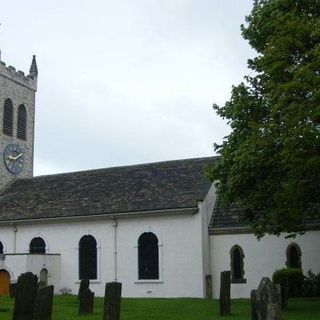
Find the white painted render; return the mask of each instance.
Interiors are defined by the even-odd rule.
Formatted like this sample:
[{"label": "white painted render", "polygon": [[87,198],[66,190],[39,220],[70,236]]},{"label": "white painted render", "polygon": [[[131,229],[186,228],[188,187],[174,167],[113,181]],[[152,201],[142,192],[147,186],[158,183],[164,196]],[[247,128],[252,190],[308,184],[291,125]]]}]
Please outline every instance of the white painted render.
[{"label": "white painted render", "polygon": [[[205,201],[192,211],[172,213],[164,212],[154,215],[143,215],[119,216],[114,219],[110,216],[98,219],[81,221],[75,219],[68,221],[59,220],[33,223],[21,222],[14,225],[0,225],[0,240],[4,246],[4,258],[0,263],[0,269],[6,269],[10,274],[12,282],[16,281],[21,272],[31,271],[40,276],[41,268],[46,268],[48,272],[48,284],[54,284],[56,294],[63,287],[72,289],[72,293],[76,294],[79,286],[78,271],[78,243],[82,236],[91,235],[97,240],[98,264],[98,280],[91,280],[90,286],[97,296],[103,296],[105,283],[116,280],[122,282],[123,288],[123,296],[128,297],[204,297],[204,261],[203,257],[209,253],[208,242],[204,244],[203,232],[207,232],[207,226],[203,227],[203,221],[208,222],[208,211],[213,209]],[[159,267],[160,279],[149,281],[138,279],[138,253],[137,244],[139,236],[145,232],[153,232],[159,239]],[[46,243],[46,255],[28,255],[30,241],[35,237],[41,237]]]},{"label": "white painted render", "polygon": [[211,257],[211,270],[213,278],[213,294],[215,298],[219,298],[220,282],[220,271],[230,270],[230,250],[234,245],[238,245],[243,249],[244,255],[244,277],[248,283],[235,283],[231,285],[231,298],[246,298],[250,297],[250,291],[257,288],[260,282],[262,277],[268,277],[272,278],[272,274],[277,270],[286,267],[286,250],[289,244],[293,242],[299,245],[302,253],[301,259],[303,272],[305,273],[310,269],[314,272],[320,272],[320,254],[319,250],[320,236],[320,231],[308,231],[307,233],[294,239],[290,238],[286,240],[285,235],[278,236],[265,236],[259,242],[253,234],[236,234],[210,235]]}]

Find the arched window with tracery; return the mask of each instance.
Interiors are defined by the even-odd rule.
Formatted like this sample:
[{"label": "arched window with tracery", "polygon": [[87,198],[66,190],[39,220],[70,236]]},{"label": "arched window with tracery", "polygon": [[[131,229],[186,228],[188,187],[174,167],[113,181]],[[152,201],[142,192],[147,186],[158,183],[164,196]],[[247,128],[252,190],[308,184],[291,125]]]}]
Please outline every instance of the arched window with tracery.
[{"label": "arched window with tracery", "polygon": [[17,129],[17,138],[22,140],[26,140],[26,131],[27,115],[26,108],[24,105],[20,105],[18,108],[18,112]]},{"label": "arched window with tracery", "polygon": [[150,232],[146,232],[141,235],[138,240],[138,276],[140,280],[147,279],[159,279],[159,259],[158,238],[154,233]]},{"label": "arched window with tracery", "polygon": [[31,240],[29,248],[29,252],[32,254],[45,254],[46,252],[46,245],[44,241],[41,237],[36,237]]},{"label": "arched window with tracery", "polygon": [[79,279],[97,279],[97,243],[94,237],[90,235],[86,235],[81,238],[79,242]]},{"label": "arched window with tracery", "polygon": [[300,247],[295,243],[291,243],[287,248],[286,252],[287,260],[286,264],[288,268],[296,268],[301,269],[302,264],[301,261],[301,257],[302,255]]},{"label": "arched window with tracery", "polygon": [[231,277],[231,281],[234,283],[245,283],[247,279],[244,279],[244,256],[245,258],[243,251],[241,247],[237,245],[236,245],[231,248],[230,253],[230,257]]},{"label": "arched window with tracery", "polygon": [[13,105],[11,99],[6,99],[4,104],[3,123],[3,133],[6,135],[12,136],[13,132]]}]

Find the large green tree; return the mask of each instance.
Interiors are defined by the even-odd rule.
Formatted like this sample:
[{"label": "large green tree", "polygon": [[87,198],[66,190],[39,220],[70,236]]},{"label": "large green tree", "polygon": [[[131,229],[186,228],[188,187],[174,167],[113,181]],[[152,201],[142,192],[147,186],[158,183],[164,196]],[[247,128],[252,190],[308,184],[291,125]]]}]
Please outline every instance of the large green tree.
[{"label": "large green tree", "polygon": [[231,134],[226,137],[221,145],[215,145],[215,149],[221,156],[221,161],[207,170],[208,177],[216,182],[222,205],[235,205],[242,208],[242,219],[251,226],[258,237],[262,237],[265,233],[276,234],[287,232],[292,235],[305,231],[306,223],[319,218],[320,202],[320,0],[265,0],[256,1],[250,14],[246,19],[246,25],[241,27],[243,37],[248,40],[257,53],[256,58],[248,60],[248,66],[252,70],[251,75],[246,77],[244,82],[233,88],[230,100],[222,107],[214,106],[219,116],[227,120],[231,127]]}]

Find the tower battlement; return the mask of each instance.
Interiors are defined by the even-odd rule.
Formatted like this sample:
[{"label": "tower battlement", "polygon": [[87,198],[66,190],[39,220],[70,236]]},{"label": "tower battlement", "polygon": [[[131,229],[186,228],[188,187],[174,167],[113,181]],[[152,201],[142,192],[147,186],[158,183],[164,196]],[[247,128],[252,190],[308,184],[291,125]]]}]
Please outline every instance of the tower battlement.
[{"label": "tower battlement", "polygon": [[30,74],[30,72],[27,76],[23,71],[19,70],[18,71],[12,66],[11,65],[7,66],[5,62],[1,61],[0,62],[0,75],[25,87],[26,87],[31,90],[36,91],[37,91],[37,74]]}]

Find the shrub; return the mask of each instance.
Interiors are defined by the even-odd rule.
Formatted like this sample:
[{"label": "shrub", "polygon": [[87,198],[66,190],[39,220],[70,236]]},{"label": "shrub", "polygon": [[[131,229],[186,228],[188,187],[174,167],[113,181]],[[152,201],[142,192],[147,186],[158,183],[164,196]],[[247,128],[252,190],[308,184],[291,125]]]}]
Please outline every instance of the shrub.
[{"label": "shrub", "polygon": [[72,291],[72,289],[65,287],[62,288],[58,291],[62,294],[60,295],[71,295]]},{"label": "shrub", "polygon": [[272,277],[273,282],[276,283],[280,284],[281,288],[285,288],[286,284],[288,285],[288,296],[291,297],[298,297],[302,295],[302,290],[304,279],[303,273],[301,269],[291,268],[284,268],[279,270],[275,271]]},{"label": "shrub", "polygon": [[307,274],[304,279],[302,293],[304,297],[319,297],[320,295],[320,273],[316,274],[318,275],[314,274],[310,269],[307,273]]}]

